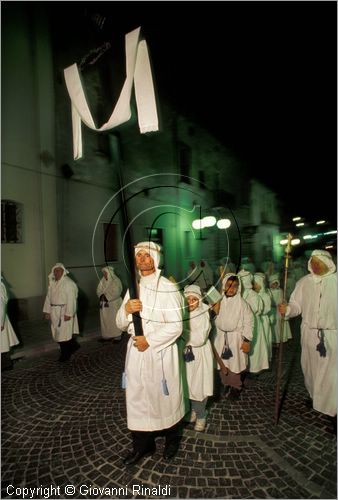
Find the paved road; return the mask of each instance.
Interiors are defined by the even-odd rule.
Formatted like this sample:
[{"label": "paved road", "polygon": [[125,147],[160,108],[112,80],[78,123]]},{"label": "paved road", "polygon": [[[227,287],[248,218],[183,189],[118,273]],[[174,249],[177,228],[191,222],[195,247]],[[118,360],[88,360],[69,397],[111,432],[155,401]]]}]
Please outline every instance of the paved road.
[{"label": "paved road", "polygon": [[274,426],[274,370],[262,374],[251,382],[236,402],[222,397],[211,402],[206,430],[202,433],[194,432],[191,424],[185,427],[179,454],[169,463],[162,459],[164,438],[158,437],[156,454],[128,470],[123,467],[122,460],[132,443],[126,427],[124,391],[119,388],[126,344],[125,336],[120,344],[98,343],[96,339],[84,342],[71,361],[61,364],[57,362],[58,352],[53,350],[16,362],[14,370],[2,373],[2,498],[55,498],[306,498],[337,498],[336,479],[336,440],[329,417],[319,414],[306,405],[307,396],[299,363],[298,340],[291,341],[284,349],[284,382],[288,384],[279,425]]}]

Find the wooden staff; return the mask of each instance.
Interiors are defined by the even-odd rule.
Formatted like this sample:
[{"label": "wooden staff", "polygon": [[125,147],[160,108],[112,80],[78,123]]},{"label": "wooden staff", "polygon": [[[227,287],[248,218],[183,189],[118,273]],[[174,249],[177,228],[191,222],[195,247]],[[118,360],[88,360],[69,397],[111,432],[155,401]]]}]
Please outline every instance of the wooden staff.
[{"label": "wooden staff", "polygon": [[[119,200],[121,209],[122,229],[122,236],[125,232],[126,261],[128,265],[129,271],[128,287],[129,291],[130,299],[134,299],[138,298],[138,289],[136,276],[135,261],[134,248],[131,235],[131,226],[129,226],[129,219],[127,209],[124,185],[121,166],[122,162],[121,157],[121,151],[120,140],[117,134],[109,134],[109,142],[112,155],[117,161],[117,174],[119,193]],[[134,327],[135,336],[143,336],[142,320],[139,312],[134,312],[132,316]]]},{"label": "wooden staff", "polygon": [[[275,397],[275,425],[279,424],[278,423],[280,412],[280,389],[282,374],[282,367],[283,345],[284,331],[285,315],[282,315],[280,324],[279,347],[279,352],[277,370],[276,386]],[[291,242],[292,236],[289,232],[288,237],[288,242],[285,249],[285,269],[284,278],[283,299],[283,303],[287,302],[286,301],[286,292],[288,272],[289,262],[289,256],[291,252]]]}]

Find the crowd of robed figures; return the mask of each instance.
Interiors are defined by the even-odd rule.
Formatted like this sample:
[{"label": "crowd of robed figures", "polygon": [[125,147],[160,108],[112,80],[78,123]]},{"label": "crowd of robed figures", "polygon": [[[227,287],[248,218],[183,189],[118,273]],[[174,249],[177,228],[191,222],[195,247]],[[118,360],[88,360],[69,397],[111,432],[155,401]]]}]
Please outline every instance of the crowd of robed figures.
[{"label": "crowd of robed figures", "polygon": [[[111,265],[104,268],[96,291],[99,303],[102,341],[120,342],[122,330],[130,334],[126,355],[123,385],[126,390],[127,422],[133,438],[133,450],[125,460],[125,465],[131,465],[156,449],[155,441],[156,433],[164,431],[166,438],[164,457],[171,458],[177,451],[179,443],[179,424],[183,417],[194,424],[195,431],[204,431],[206,424],[206,405],[209,397],[214,394],[214,367],[218,369],[224,396],[232,399],[240,397],[247,374],[256,374],[271,367],[273,347],[292,338],[288,319],[298,315],[302,315],[301,334],[301,363],[306,387],[312,400],[314,409],[332,417],[336,417],[336,278],[335,265],[329,252],[315,249],[308,262],[308,273],[295,282],[287,305],[280,284],[280,279],[271,262],[262,267],[265,272],[255,272],[252,262],[244,262],[241,270],[237,273],[229,259],[220,267],[218,285],[213,287],[213,273],[206,261],[190,267],[187,277],[188,284],[181,291],[177,283],[162,276],[160,271],[161,247],[150,241],[135,245],[135,260],[139,278],[139,297],[130,299],[128,290],[122,301],[122,284]],[[43,310],[50,323],[53,338],[60,346],[60,362],[67,361],[79,347],[73,336],[79,333],[77,314],[77,286],[62,263],[56,263],[49,276],[49,286]],[[7,294],[2,281],[2,354],[18,341],[6,313]],[[132,316],[138,312],[142,319],[143,335],[135,336]],[[216,294],[208,294],[212,287]]]}]

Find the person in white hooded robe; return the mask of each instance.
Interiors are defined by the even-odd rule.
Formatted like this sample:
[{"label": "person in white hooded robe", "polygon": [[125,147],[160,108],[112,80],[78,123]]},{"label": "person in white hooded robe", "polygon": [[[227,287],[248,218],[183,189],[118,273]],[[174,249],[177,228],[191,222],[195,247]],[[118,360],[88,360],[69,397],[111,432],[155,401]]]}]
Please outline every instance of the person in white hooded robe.
[{"label": "person in white hooded robe", "polygon": [[262,300],[264,305],[260,315],[260,321],[262,330],[263,330],[267,347],[269,356],[269,362],[272,358],[272,334],[271,325],[270,321],[269,316],[271,309],[271,297],[265,287],[265,274],[259,272],[254,274],[253,279],[253,288]]},{"label": "person in white hooded robe", "polygon": [[97,287],[96,293],[100,301],[100,319],[102,340],[107,341],[112,341],[117,342],[121,340],[121,332],[116,324],[116,314],[122,303],[121,292],[122,294],[122,284],[120,280],[116,275],[112,266],[107,266],[102,269],[103,276]]},{"label": "person in white hooded robe", "polygon": [[241,295],[241,283],[238,276],[230,273],[225,276],[222,283],[222,290],[224,294],[221,301],[213,308],[217,315],[215,320],[216,330],[216,334],[213,342],[216,352],[216,358],[222,383],[225,388],[225,396],[235,399],[238,398],[242,389],[242,376],[247,368],[248,362],[248,354],[250,350],[250,345],[253,335],[254,318],[250,307]]},{"label": "person in white hooded robe", "polygon": [[15,333],[11,323],[7,314],[7,310],[8,296],[6,287],[1,276],[1,349],[2,359],[1,364],[2,370],[7,369],[11,369],[13,366],[13,362],[10,358],[9,353],[11,347],[19,344],[19,341]]},{"label": "person in white hooded robe", "polygon": [[80,347],[72,336],[79,333],[78,321],[76,312],[77,308],[78,287],[72,279],[67,276],[69,272],[62,263],[56,263],[52,268],[49,278],[49,286],[43,309],[45,319],[50,320],[51,329],[53,340],[59,343],[61,353],[59,359],[60,362],[67,361],[76,350]]},{"label": "person in white hooded robe", "polygon": [[236,264],[231,260],[230,256],[225,256],[219,260],[218,274],[220,275],[222,280],[223,280],[225,275],[231,273],[236,274]]},{"label": "person in white hooded robe", "polygon": [[310,273],[298,281],[288,304],[282,304],[278,306],[279,312],[289,318],[302,314],[301,333],[301,363],[306,388],[312,400],[314,409],[320,412],[335,418],[336,425],[337,405],[336,378],[337,374],[337,358],[336,354],[337,338],[337,280],[336,267],[329,252],[322,250],[314,250],[308,262],[308,269]]},{"label": "person in white hooded robe", "polygon": [[241,260],[241,270],[249,271],[252,275],[255,273],[256,269],[256,267],[252,260],[252,258],[247,256],[243,256]]},{"label": "person in white hooded robe", "polygon": [[253,275],[248,271],[242,270],[237,274],[240,278],[242,287],[242,297],[249,305],[254,315],[254,322],[253,337],[249,357],[249,373],[258,373],[263,370],[269,368],[269,349],[264,332],[262,322],[260,317],[264,309],[264,302],[257,292],[253,291]]},{"label": "person in white hooded robe", "polygon": [[206,407],[208,396],[213,396],[213,355],[211,345],[209,339],[209,333],[211,329],[211,325],[208,306],[202,302],[202,293],[200,288],[195,285],[189,285],[184,288],[184,295],[188,304],[189,318],[185,327],[187,330],[186,344],[184,354],[187,382],[191,404],[191,412],[190,421],[195,423],[194,431],[204,431],[206,424]]},{"label": "person in white hooded robe", "polygon": [[[175,284],[164,277],[160,276],[161,272],[158,268],[160,261],[160,246],[153,242],[146,241],[135,245],[135,262],[140,275],[139,288],[139,299],[130,299],[128,289],[116,318],[117,326],[122,330],[127,330],[131,336],[128,343],[125,364],[125,380],[128,429],[132,432],[133,449],[124,460],[125,466],[133,465],[146,455],[152,454],[156,451],[155,432],[165,430],[166,439],[163,457],[169,459],[176,455],[179,445],[179,423],[185,413],[178,350],[176,341],[182,332],[183,326],[182,319],[183,299]],[[143,336],[135,336],[132,315],[138,311],[142,319]]]},{"label": "person in white hooded robe", "polygon": [[219,278],[219,280],[217,283],[217,285],[220,281],[220,286],[216,287],[220,289],[221,289],[223,279],[224,279],[225,275],[231,273],[235,275],[236,273],[236,266],[232,261],[230,257],[224,257],[219,261],[219,265],[217,269],[217,274]]},{"label": "person in white hooded robe", "polygon": [[269,278],[269,291],[271,298],[271,309],[269,315],[271,325],[272,333],[272,343],[279,345],[280,341],[284,343],[291,339],[292,335],[288,319],[286,317],[283,323],[283,332],[281,332],[281,315],[278,310],[278,305],[283,303],[283,291],[280,287],[280,282],[278,274],[272,274]]},{"label": "person in white hooded robe", "polygon": [[201,260],[197,266],[193,260],[190,264],[187,279],[189,284],[193,284],[197,286],[204,292],[208,290],[212,286],[213,282],[213,273],[212,269],[206,260]]}]

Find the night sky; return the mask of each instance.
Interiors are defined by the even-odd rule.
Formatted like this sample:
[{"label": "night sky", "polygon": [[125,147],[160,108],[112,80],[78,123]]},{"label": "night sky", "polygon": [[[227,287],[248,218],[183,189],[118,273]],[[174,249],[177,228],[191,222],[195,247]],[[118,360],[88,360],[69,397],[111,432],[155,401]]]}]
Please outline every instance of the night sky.
[{"label": "night sky", "polygon": [[[58,2],[53,5],[59,11],[63,3],[63,36],[66,32],[67,23],[75,29],[73,20],[77,17],[77,30],[91,31],[98,40],[116,43],[127,32],[141,25],[149,46],[158,96],[169,100],[181,112],[192,118],[212,132],[248,166],[251,176],[260,180],[277,192],[286,212],[292,215],[299,215],[312,219],[325,218],[336,224],[337,112],[337,24],[337,2],[291,2],[88,2],[80,3]],[[96,13],[103,17],[104,23],[100,28],[93,21]]]}]

